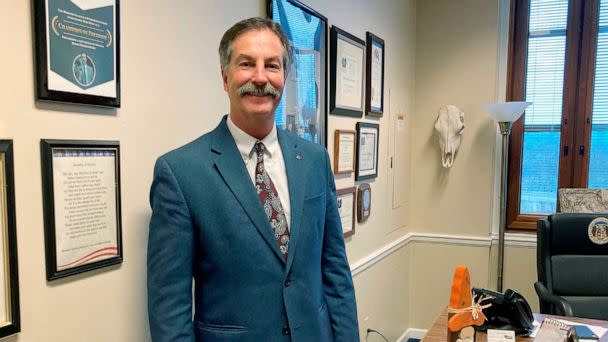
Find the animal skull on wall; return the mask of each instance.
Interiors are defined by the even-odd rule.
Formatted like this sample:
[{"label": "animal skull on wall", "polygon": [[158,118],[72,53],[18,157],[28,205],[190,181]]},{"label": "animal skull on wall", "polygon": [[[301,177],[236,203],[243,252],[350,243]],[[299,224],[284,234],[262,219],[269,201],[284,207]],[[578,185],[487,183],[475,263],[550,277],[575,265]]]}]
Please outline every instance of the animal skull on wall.
[{"label": "animal skull on wall", "polygon": [[464,130],[464,112],[454,105],[445,105],[440,108],[438,112],[438,117],[434,126],[435,131],[438,137],[440,147],[442,154],[442,166],[449,169],[453,163],[461,142],[461,136]]}]

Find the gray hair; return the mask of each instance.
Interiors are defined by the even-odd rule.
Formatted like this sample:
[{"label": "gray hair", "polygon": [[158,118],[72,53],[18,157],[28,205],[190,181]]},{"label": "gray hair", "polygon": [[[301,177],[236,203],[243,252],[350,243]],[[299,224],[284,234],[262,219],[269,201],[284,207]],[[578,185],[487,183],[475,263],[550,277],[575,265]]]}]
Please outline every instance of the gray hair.
[{"label": "gray hair", "polygon": [[232,46],[233,42],[239,35],[252,30],[262,30],[267,29],[273,32],[280,40],[284,48],[283,57],[283,66],[286,74],[289,69],[291,58],[291,45],[289,41],[280,26],[271,19],[259,17],[252,17],[238,22],[225,32],[221,40],[219,47],[219,52],[221,68],[225,73],[231,60]]}]

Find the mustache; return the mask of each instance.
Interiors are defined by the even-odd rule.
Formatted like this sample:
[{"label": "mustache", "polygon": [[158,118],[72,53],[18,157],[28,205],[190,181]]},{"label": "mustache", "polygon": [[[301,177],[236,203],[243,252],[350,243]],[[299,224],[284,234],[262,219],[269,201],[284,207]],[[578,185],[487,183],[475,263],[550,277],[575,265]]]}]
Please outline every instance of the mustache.
[{"label": "mustache", "polygon": [[275,99],[279,97],[280,93],[278,89],[268,82],[263,85],[257,85],[250,81],[239,87],[238,92],[239,96],[249,95],[258,96],[271,96],[275,98]]}]

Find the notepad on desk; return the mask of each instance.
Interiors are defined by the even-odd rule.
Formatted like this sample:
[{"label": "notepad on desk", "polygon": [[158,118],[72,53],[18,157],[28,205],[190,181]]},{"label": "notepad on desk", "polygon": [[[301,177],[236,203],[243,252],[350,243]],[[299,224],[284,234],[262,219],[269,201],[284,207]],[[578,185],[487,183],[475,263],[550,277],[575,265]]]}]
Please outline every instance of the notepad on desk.
[{"label": "notepad on desk", "polygon": [[535,342],[539,341],[543,341],[547,342],[552,341],[595,342],[608,331],[608,329],[598,326],[584,324],[560,319],[546,318],[540,326],[541,327],[530,336],[535,336]]}]

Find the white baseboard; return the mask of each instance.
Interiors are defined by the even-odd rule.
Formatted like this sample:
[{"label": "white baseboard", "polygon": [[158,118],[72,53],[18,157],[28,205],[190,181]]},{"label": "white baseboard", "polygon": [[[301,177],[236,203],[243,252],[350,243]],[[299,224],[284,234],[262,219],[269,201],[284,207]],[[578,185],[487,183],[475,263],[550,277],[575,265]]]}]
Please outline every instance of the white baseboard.
[{"label": "white baseboard", "polygon": [[408,328],[406,331],[397,341],[398,342],[405,342],[410,338],[418,339],[422,339],[426,334],[428,330],[420,329]]}]

